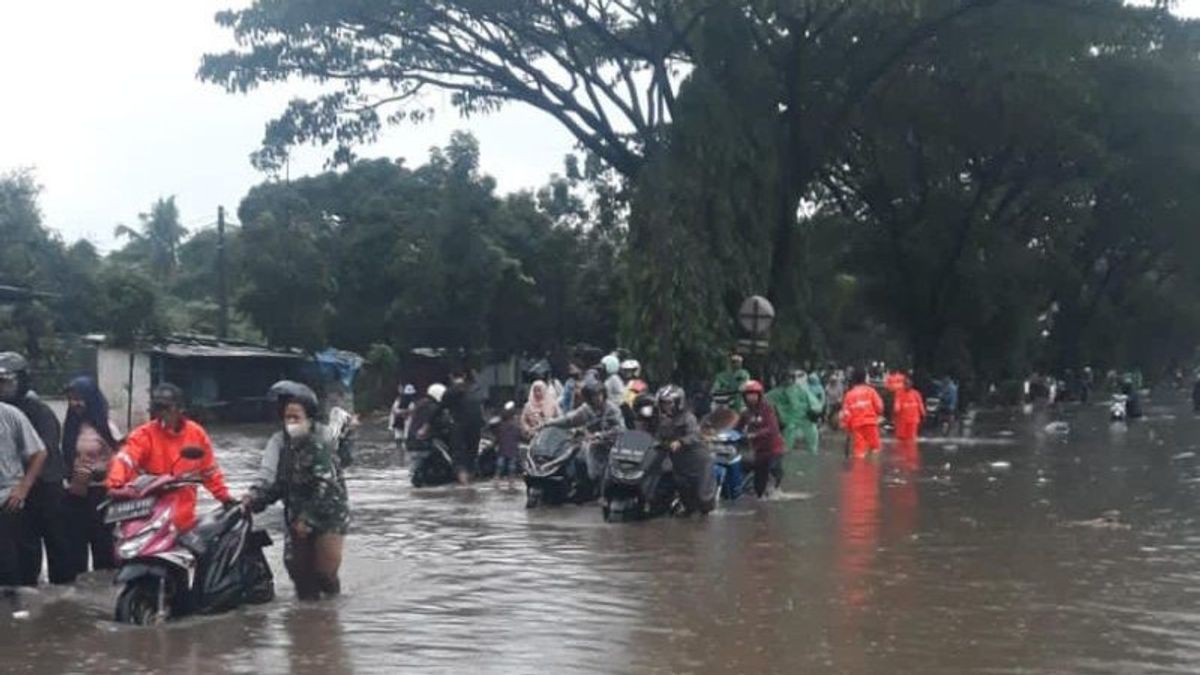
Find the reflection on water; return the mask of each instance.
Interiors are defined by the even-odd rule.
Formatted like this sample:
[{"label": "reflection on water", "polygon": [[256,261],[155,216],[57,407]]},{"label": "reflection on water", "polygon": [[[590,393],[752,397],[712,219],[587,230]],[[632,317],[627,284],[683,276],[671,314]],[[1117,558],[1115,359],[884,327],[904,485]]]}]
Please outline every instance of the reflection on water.
[{"label": "reflection on water", "polygon": [[[1113,427],[1100,406],[979,415],[973,437],[888,445],[879,459],[844,462],[836,450],[814,461],[791,458],[787,489],[804,498],[758,503],[751,498],[704,518],[606,526],[593,506],[524,511],[522,494],[492,487],[412,491],[382,432],[367,441],[349,479],[355,518],[347,549],[342,599],[314,605],[297,605],[275,548],[268,551],[279,579],[280,598],[273,604],[153,629],[129,629],[108,621],[116,592],[106,575],[89,575],[78,585],[0,597],[0,673],[344,673],[439,672],[453,673],[992,672],[1196,672],[1200,656],[1200,614],[1195,597],[1200,567],[1200,445],[1199,424],[1181,403],[1150,406],[1145,423]],[[221,461],[236,486],[245,486],[267,432],[263,427],[215,430]],[[281,517],[276,509],[259,521],[278,535]],[[1055,420],[1069,422],[1069,435],[1044,433]]]}]

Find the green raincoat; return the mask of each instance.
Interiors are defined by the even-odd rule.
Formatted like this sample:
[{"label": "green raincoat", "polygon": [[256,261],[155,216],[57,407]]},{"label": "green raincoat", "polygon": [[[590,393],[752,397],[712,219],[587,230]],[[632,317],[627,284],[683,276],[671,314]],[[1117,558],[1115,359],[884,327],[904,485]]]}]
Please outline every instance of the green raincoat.
[{"label": "green raincoat", "polygon": [[741,387],[751,379],[750,373],[744,369],[726,370],[718,374],[714,380],[711,391],[711,395],[732,394],[732,399],[729,406],[740,413],[744,408],[744,402],[741,396]]},{"label": "green raincoat", "polygon": [[786,446],[789,450],[795,447],[796,440],[802,436],[810,453],[816,454],[818,439],[818,423],[810,421],[810,413],[818,414],[824,410],[824,395],[816,397],[808,382],[801,382],[775,388],[768,393],[767,399],[776,410],[781,424]]}]

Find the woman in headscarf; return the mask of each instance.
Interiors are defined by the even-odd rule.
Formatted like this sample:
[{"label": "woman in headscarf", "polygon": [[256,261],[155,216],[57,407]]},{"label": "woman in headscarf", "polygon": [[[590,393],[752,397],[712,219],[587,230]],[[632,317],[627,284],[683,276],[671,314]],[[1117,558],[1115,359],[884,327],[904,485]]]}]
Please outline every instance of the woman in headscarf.
[{"label": "woman in headscarf", "polygon": [[536,431],[547,422],[562,416],[558,403],[550,393],[545,382],[538,380],[531,385],[530,394],[522,413],[520,422],[522,431],[526,438],[532,438]]},{"label": "woman in headscarf", "polygon": [[78,572],[85,572],[88,568],[88,555],[90,550],[93,570],[111,569],[115,567],[114,544],[110,527],[105,525],[103,515],[96,507],[106,499],[105,480],[110,459],[118,450],[123,436],[109,417],[109,406],[93,379],[79,376],[66,387],[68,406],[61,447],[65,465],[71,468],[65,505],[70,533],[70,549]]}]

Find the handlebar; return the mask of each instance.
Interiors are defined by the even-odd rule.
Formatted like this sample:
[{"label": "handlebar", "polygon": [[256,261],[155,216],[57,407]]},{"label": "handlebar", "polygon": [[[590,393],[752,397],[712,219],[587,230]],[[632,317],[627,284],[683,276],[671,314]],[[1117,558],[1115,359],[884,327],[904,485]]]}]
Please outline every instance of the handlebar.
[{"label": "handlebar", "polygon": [[184,475],[156,486],[152,491],[141,492],[131,483],[108,490],[109,501],[134,499],[142,496],[146,496],[152,492],[156,493],[178,488],[187,485],[203,485],[203,479],[195,475]]}]

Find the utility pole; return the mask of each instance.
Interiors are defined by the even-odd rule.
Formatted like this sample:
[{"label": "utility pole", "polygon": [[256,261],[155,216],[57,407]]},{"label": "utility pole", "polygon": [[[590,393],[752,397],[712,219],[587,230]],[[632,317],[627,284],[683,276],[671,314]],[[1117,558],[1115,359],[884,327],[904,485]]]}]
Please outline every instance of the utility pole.
[{"label": "utility pole", "polygon": [[225,340],[228,336],[229,318],[225,238],[225,211],[223,206],[218,206],[217,230],[218,234],[217,253],[218,299],[218,337]]}]

